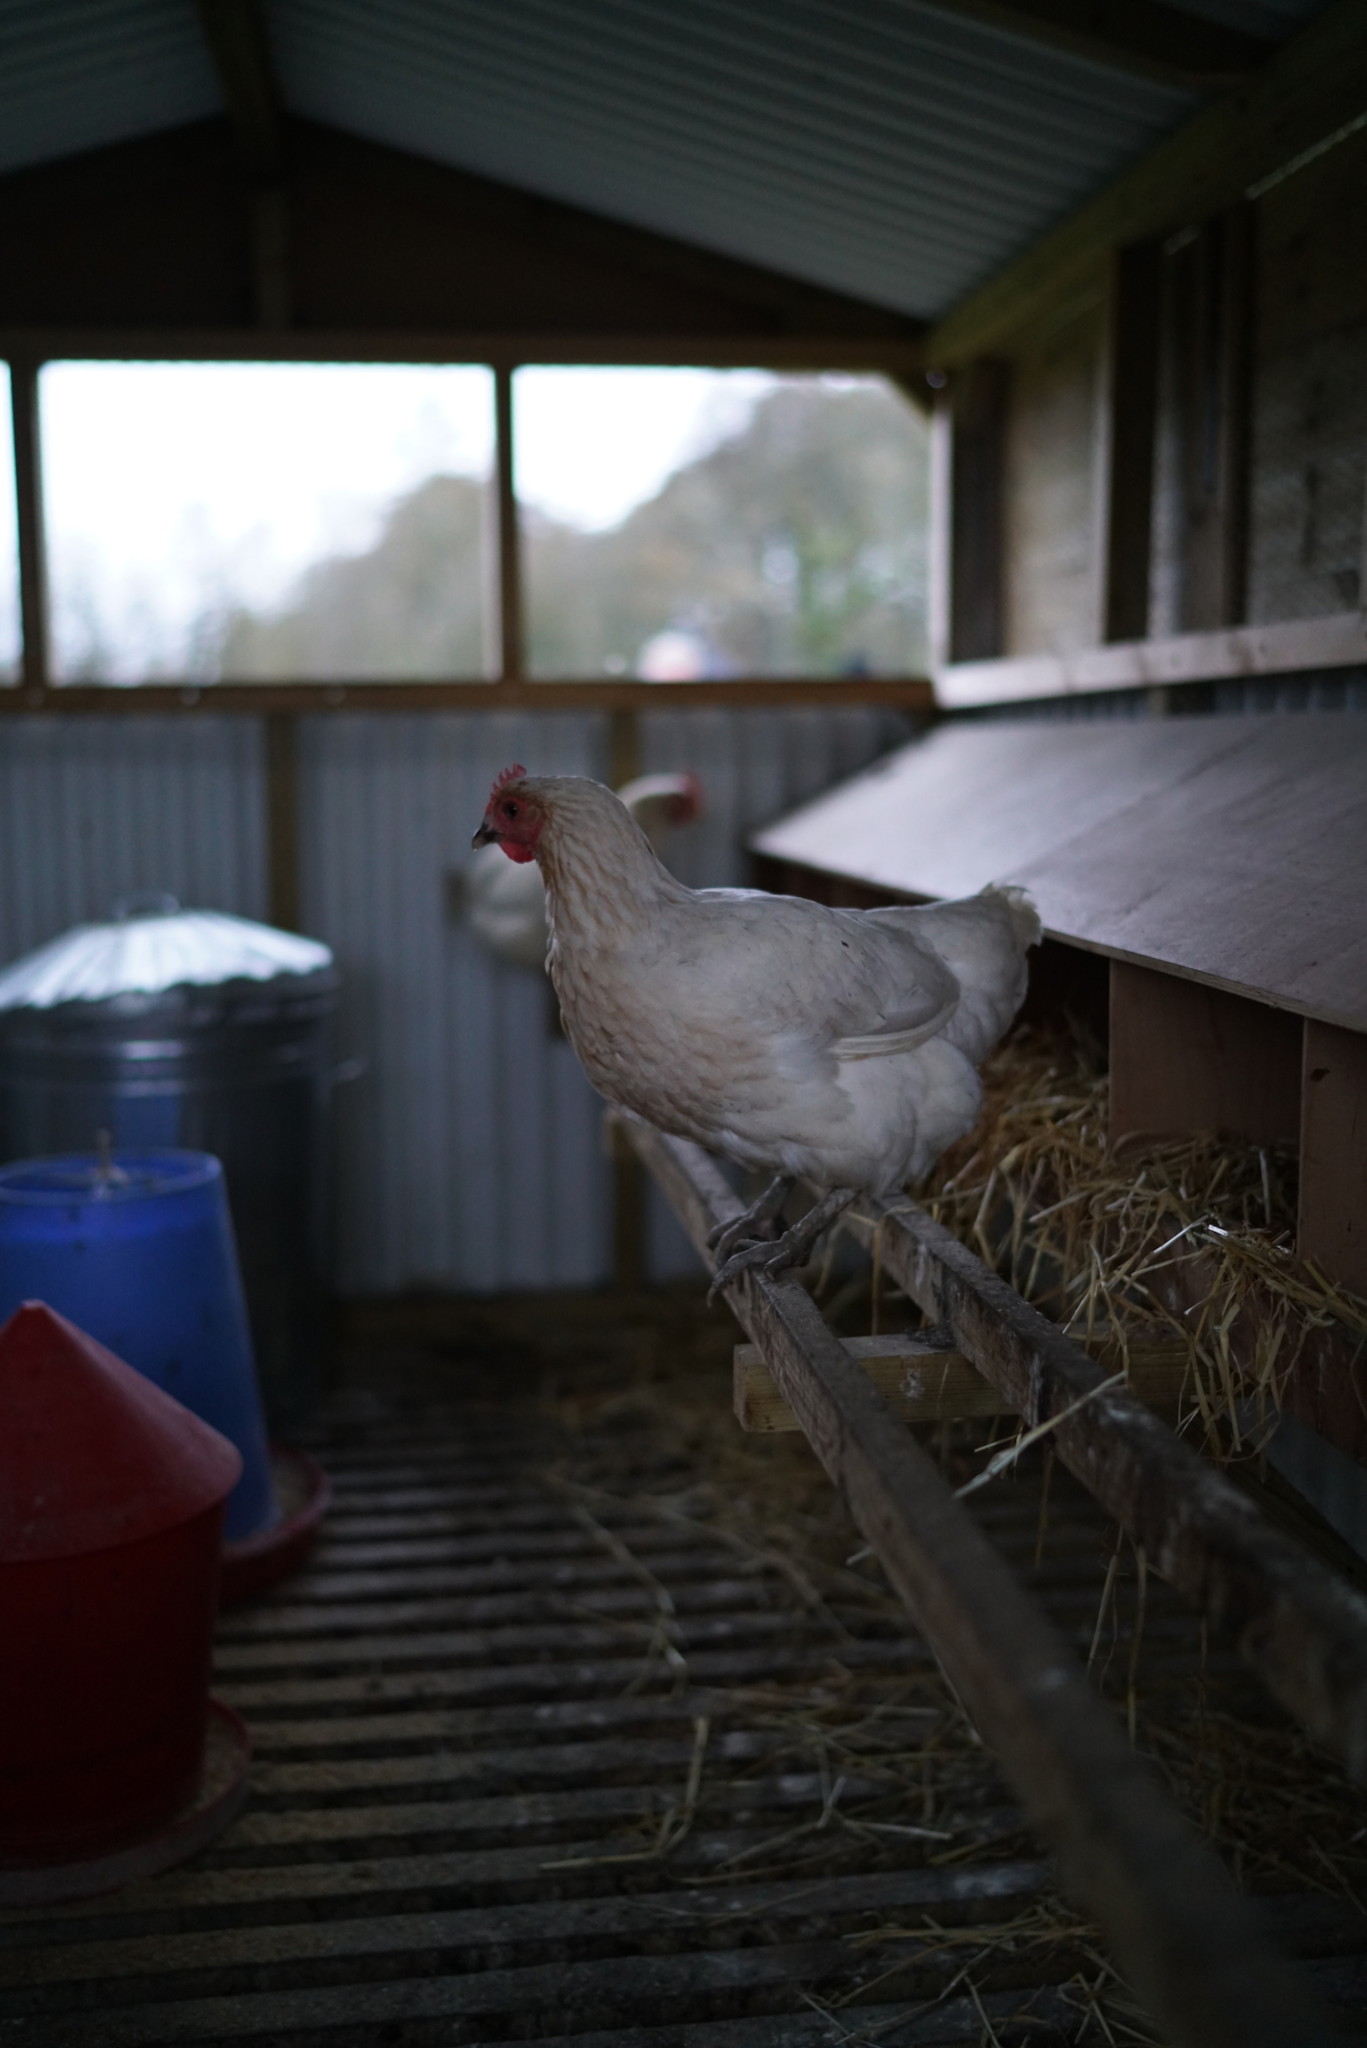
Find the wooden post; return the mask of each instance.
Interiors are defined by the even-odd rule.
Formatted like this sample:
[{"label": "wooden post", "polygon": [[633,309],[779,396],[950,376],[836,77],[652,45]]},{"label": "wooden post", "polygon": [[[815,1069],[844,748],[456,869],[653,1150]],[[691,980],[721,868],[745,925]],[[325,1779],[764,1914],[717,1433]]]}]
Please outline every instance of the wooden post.
[{"label": "wooden post", "polygon": [[299,930],[301,921],[301,895],[298,804],[298,718],[289,713],[271,713],[265,717],[266,779],[267,884],[270,922],[285,930]]},{"label": "wooden post", "polygon": [[1331,1279],[1367,1295],[1367,1035],[1307,1018],[1304,1029],[1298,1252]]},{"label": "wooden post", "polygon": [[48,600],[46,565],[46,537],[43,511],[39,400],[39,365],[36,360],[17,358],[10,361],[15,484],[16,491],[22,644],[21,679],[26,692],[44,692],[50,684]]},{"label": "wooden post", "polygon": [[1003,553],[1004,549],[1004,445],[1009,366],[1000,360],[983,358],[956,374],[951,386],[952,443],[950,449],[948,603],[949,660],[957,661],[993,658],[1003,653],[1004,623]]},{"label": "wooden post", "polygon": [[1112,262],[1106,342],[1106,376],[1102,423],[1102,503],[1105,526],[1103,543],[1102,638],[1108,642],[1142,639],[1148,633],[1155,437],[1159,367],[1161,255],[1156,243],[1140,243],[1115,251]]},{"label": "wooden post", "polygon": [[1174,1135],[1217,1129],[1260,1143],[1296,1143],[1300,1127],[1300,1022],[1295,1016],[1247,998],[1127,962],[1111,961],[1110,998],[1111,1138],[1140,1133]]},{"label": "wooden post", "polygon": [[500,682],[516,682],[525,674],[520,536],[515,486],[513,400],[513,368],[503,362],[495,367],[494,527],[496,563],[496,611],[492,641],[496,656],[493,666]]}]

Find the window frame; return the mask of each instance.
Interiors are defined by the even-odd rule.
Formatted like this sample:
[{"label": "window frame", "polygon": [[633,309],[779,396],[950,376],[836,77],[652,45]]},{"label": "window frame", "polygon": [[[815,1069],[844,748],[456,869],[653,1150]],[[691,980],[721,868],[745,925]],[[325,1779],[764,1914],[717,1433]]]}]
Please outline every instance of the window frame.
[{"label": "window frame", "polygon": [[[549,349],[525,338],[434,337],[419,343],[371,336],[268,337],[241,333],[188,336],[58,334],[0,342],[10,372],[19,557],[21,649],[18,681],[0,688],[0,712],[133,712],[204,711],[266,714],[362,710],[606,710],[804,705],[879,705],[927,713],[935,706],[929,677],[915,672],[889,677],[743,677],[656,684],[629,677],[529,679],[523,661],[523,577],[513,449],[513,377],[518,368],[543,366],[749,368],[889,376],[912,403],[929,402],[915,346],[895,341],[825,342],[802,339],[672,346],[656,338],[589,337]],[[467,364],[489,368],[494,379],[494,641],[499,655],[494,675],[484,680],[191,682],[60,684],[51,679],[38,399],[39,372],[46,363],[56,361]]]}]

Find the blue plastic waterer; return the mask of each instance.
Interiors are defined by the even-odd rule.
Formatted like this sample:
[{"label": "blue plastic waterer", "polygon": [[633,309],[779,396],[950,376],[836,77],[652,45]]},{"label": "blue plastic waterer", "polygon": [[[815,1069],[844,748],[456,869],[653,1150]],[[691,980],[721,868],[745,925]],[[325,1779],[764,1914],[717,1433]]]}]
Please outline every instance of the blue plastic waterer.
[{"label": "blue plastic waterer", "polygon": [[270,1529],[278,1517],[267,1438],[221,1164],[207,1152],[120,1149],[106,1158],[84,1154],[17,1162],[0,1167],[0,1324],[26,1300],[44,1301],[230,1439],[243,1455],[243,1474],[227,1503],[224,1539],[235,1542]]}]

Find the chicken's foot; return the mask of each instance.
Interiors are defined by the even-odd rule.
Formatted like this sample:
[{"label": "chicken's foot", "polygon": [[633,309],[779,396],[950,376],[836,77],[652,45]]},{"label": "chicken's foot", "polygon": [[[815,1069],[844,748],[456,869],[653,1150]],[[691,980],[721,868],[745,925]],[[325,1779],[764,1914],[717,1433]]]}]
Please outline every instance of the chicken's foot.
[{"label": "chicken's foot", "polygon": [[708,1296],[709,1305],[720,1290],[746,1270],[756,1271],[772,1278],[803,1261],[823,1231],[854,1200],[858,1190],[854,1188],[833,1188],[819,1200],[802,1219],[773,1241],[762,1240],[745,1244],[731,1254],[716,1270]]},{"label": "chicken's foot", "polygon": [[774,1178],[759,1197],[739,1216],[726,1223],[715,1226],[709,1233],[706,1241],[709,1248],[715,1251],[720,1265],[741,1243],[748,1241],[770,1241],[767,1227],[779,1213],[796,1183],[794,1177],[780,1174]]}]

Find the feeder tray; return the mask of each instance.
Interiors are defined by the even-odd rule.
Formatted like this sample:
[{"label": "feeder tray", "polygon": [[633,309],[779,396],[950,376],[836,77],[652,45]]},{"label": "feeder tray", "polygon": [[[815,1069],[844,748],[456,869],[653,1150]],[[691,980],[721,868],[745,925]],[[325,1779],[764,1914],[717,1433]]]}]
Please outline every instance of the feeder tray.
[{"label": "feeder tray", "polygon": [[91,1896],[155,1874],[187,1860],[209,1844],[236,1816],[246,1799],[252,1744],[245,1722],[230,1708],[212,1697],[209,1701],[204,1758],[196,1791],[174,1817],[144,1839],[92,1857],[71,1862],[0,1866],[0,1908],[37,1907]]},{"label": "feeder tray", "polygon": [[302,1451],[272,1445],[270,1457],[274,1488],[282,1514],[275,1526],[256,1535],[223,1544],[220,1607],[231,1606],[277,1584],[299,1568],[311,1548],[332,1496],[332,1480],[317,1461]]}]

